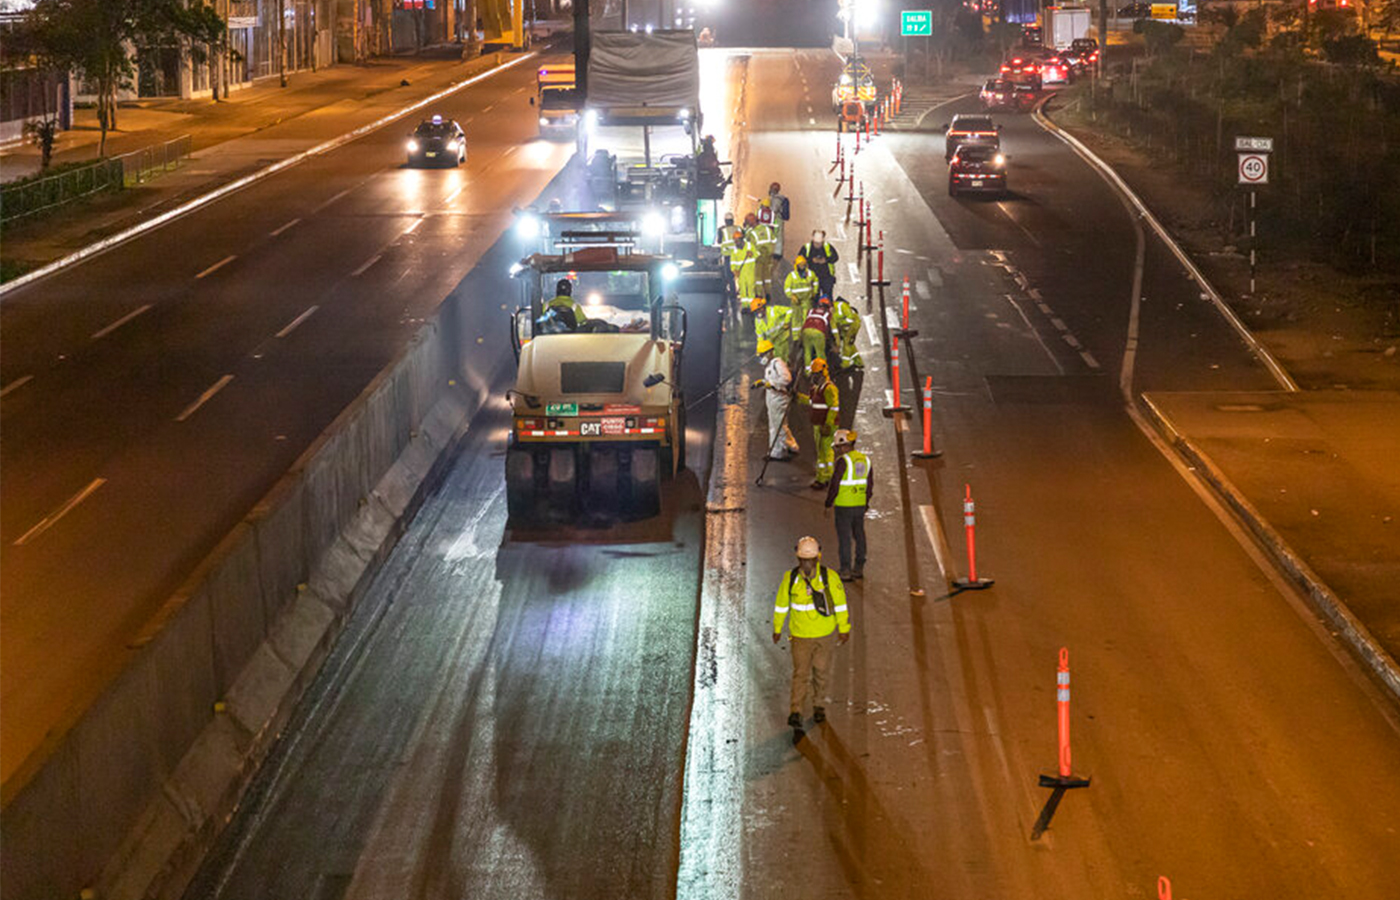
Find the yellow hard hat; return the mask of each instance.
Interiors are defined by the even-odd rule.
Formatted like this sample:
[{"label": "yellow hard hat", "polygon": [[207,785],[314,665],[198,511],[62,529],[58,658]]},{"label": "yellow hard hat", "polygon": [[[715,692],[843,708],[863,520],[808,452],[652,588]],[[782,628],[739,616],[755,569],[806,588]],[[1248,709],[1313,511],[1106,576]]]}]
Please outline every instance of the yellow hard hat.
[{"label": "yellow hard hat", "polygon": [[765,197],[760,200],[760,205],[764,207],[771,207],[771,202],[769,198]]},{"label": "yellow hard hat", "polygon": [[824,373],[828,370],[828,365],[825,359],[817,358],[811,361],[809,368],[810,374]]},{"label": "yellow hard hat", "polygon": [[818,541],[815,537],[809,536],[804,536],[799,539],[796,545],[796,555],[798,559],[820,559],[820,546]]},{"label": "yellow hard hat", "polygon": [[774,344],[769,340],[765,339],[759,341],[757,345],[757,353],[760,354],[774,350]]},{"label": "yellow hard hat", "polygon": [[805,256],[799,255],[795,257],[794,262],[795,266],[803,266],[807,264]]},{"label": "yellow hard hat", "polygon": [[758,312],[767,302],[765,297],[760,296],[752,299],[750,306],[751,312]]}]

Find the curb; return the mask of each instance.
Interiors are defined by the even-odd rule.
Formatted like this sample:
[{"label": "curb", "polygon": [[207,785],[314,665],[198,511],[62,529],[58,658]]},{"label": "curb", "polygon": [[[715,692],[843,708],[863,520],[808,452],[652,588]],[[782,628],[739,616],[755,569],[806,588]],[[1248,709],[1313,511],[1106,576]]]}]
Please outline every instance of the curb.
[{"label": "curb", "polygon": [[1283,367],[1243,323],[1188,255],[1137,195],[1112,168],[1075,137],[1048,118],[1043,111],[1053,97],[1047,97],[1034,108],[1032,115],[1037,124],[1066,144],[1095,169],[1136,211],[1187,270],[1216,308],[1285,391],[1296,392],[1300,388]]},{"label": "curb", "polygon": [[1303,592],[1311,608],[1331,626],[1347,646],[1385,687],[1395,699],[1400,700],[1400,666],[1369,630],[1253,506],[1204,452],[1178,431],[1164,412],[1146,395],[1141,395],[1141,402],[1157,430],[1178,454],[1227,506],[1244,525],[1286,578]]},{"label": "curb", "polygon": [[221,198],[307,160],[339,148],[386,126],[408,114],[536,56],[537,51],[531,51],[502,64],[498,52],[496,64],[486,70],[383,116],[367,124],[288,157],[186,202],[175,208],[80,249],[10,281],[0,285],[0,298],[30,283],[56,273],[197,210]]}]

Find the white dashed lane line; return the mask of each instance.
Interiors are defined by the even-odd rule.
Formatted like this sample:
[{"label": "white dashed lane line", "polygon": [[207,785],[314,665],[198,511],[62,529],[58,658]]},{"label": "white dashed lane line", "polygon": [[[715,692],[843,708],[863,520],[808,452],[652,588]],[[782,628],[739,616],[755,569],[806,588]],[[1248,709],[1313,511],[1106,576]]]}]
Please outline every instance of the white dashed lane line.
[{"label": "white dashed lane line", "polygon": [[366,271],[381,259],[382,254],[376,254],[352,272],[350,277],[358,277]]},{"label": "white dashed lane line", "polygon": [[233,380],[233,375],[229,374],[223,376],[210,387],[203,392],[196,400],[185,408],[176,418],[175,422],[182,422],[186,420]]},{"label": "white dashed lane line", "polygon": [[32,380],[34,376],[32,374],[22,376],[13,380],[7,385],[0,389],[0,399]]},{"label": "white dashed lane line", "polygon": [[318,305],[312,305],[300,314],[280,330],[276,333],[275,337],[280,339],[285,337],[317,311]]},{"label": "white dashed lane line", "polygon": [[121,317],[103,328],[92,334],[90,339],[95,341],[101,339],[139,316],[153,307],[151,304],[146,304]]},{"label": "white dashed lane line", "polygon": [[286,231],[301,222],[301,218],[297,217],[292,219],[270,233],[270,236],[275,237],[279,236]]},{"label": "white dashed lane line", "polygon": [[926,300],[931,298],[932,292],[929,283],[923,280],[919,280],[915,282],[915,289],[919,297]]},{"label": "white dashed lane line", "polygon": [[14,546],[21,546],[46,531],[90,496],[105,483],[107,479],[99,477],[95,479],[66,502],[35,525],[14,541]]},{"label": "white dashed lane line", "polygon": [[202,279],[230,263],[236,259],[236,255],[230,255],[210,266],[194,276],[196,280]]}]

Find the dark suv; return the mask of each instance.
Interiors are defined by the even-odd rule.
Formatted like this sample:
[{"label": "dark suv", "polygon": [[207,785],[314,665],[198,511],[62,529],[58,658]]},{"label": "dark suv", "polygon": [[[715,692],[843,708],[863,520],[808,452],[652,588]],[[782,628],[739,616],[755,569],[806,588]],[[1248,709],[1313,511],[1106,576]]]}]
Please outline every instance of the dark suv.
[{"label": "dark suv", "polygon": [[945,136],[945,161],[950,161],[962,146],[973,145],[989,147],[995,150],[1000,148],[1000,126],[993,123],[991,116],[960,114],[953,117],[951,123],[944,126]]},{"label": "dark suv", "polygon": [[1005,196],[1007,189],[1005,157],[996,147],[981,145],[962,145],[949,163],[949,195],[954,197],[964,192],[989,192]]}]

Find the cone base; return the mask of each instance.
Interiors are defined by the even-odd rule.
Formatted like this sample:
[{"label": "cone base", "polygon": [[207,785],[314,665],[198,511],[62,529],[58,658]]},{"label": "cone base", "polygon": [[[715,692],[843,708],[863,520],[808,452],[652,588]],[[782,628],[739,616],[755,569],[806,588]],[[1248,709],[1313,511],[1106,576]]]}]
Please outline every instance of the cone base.
[{"label": "cone base", "polygon": [[994,584],[994,579],[979,578],[975,580],[963,579],[957,579],[953,581],[953,586],[960,590],[977,590],[989,588]]},{"label": "cone base", "polygon": [[1060,789],[1084,788],[1090,785],[1091,779],[1072,776],[1049,775],[1041,774],[1039,778],[1039,786]]}]

